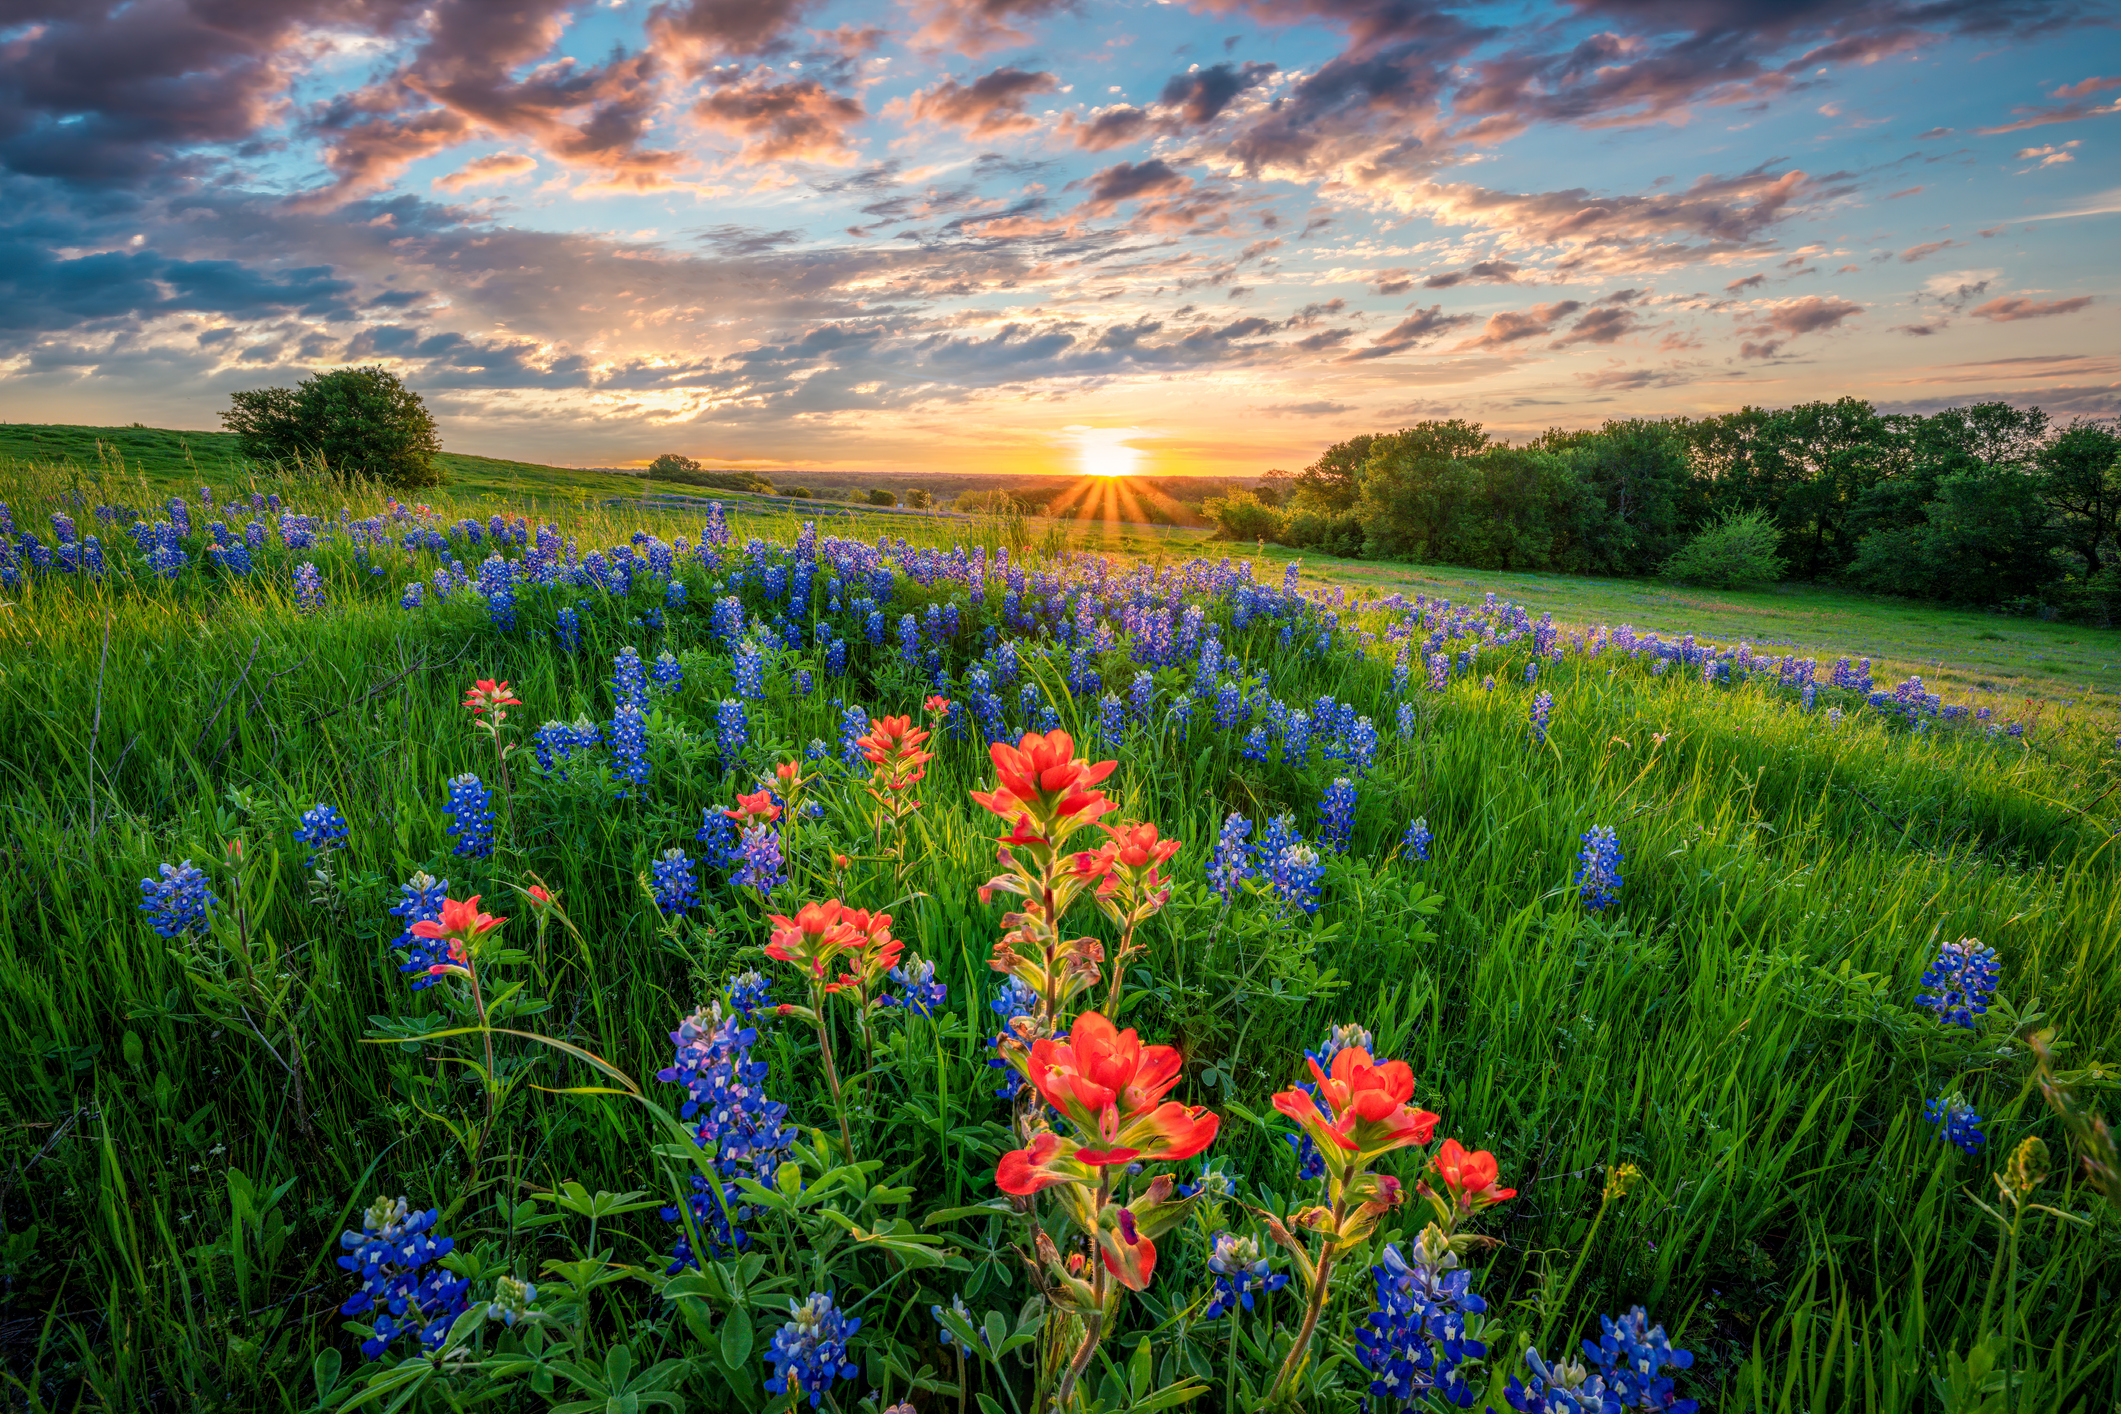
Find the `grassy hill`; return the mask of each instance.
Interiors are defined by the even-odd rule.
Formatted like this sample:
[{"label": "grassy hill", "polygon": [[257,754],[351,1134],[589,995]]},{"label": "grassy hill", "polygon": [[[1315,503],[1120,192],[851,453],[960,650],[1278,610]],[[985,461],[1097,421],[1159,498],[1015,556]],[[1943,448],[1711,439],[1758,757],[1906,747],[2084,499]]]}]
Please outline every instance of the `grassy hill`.
[{"label": "grassy hill", "polygon": [[[144,477],[151,486],[173,488],[205,477],[222,484],[243,464],[233,433],[152,428],[142,426],[102,427],[59,424],[0,424],[0,466],[73,467],[90,473],[110,469]],[[438,458],[449,474],[448,490],[456,497],[561,498],[570,500],[639,494],[643,481],[635,477],[444,451]]]}]

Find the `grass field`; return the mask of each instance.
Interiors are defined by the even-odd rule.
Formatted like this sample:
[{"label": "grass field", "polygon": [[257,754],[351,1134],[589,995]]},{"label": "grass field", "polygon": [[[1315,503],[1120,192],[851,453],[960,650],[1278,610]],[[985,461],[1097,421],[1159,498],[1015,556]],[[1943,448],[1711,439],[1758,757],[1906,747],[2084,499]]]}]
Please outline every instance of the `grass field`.
[{"label": "grass field", "polygon": [[[875,519],[906,551],[842,542],[793,558],[797,520],[737,515],[728,545],[700,557],[701,521],[538,503],[606,572],[582,584],[513,543],[489,589],[435,590],[436,536],[473,576],[496,543],[418,519],[350,530],[384,505],[290,490],[288,505],[340,526],[298,547],[274,519],[243,574],[207,553],[203,507],[172,578],[104,523],[105,575],[23,571],[0,609],[1,1009],[12,1064],[0,1078],[0,1389],[24,1409],[525,1408],[670,1392],[691,1409],[786,1407],[762,1385],[789,1300],[828,1290],[861,1320],[831,1407],[1031,1410],[1085,1349],[1080,1407],[1353,1410],[1370,1390],[1362,1333],[1500,1409],[1531,1345],[1550,1355],[1637,1303],[1694,1357],[1677,1391],[1720,1410],[2099,1410],[2121,1405],[2121,1225],[2037,1088],[2030,1036],[2051,1027],[2071,1103],[2112,1111],[2121,1016],[2121,754],[2090,690],[2112,691],[2100,634],[1807,592],[1689,599],[1644,586],[1326,562],[1285,595],[1279,559],[1217,570],[1195,535],[1130,528],[1065,544],[1058,525]],[[1161,1251],[1138,1294],[1083,1268],[1110,1316],[1063,1313],[1064,1270],[1026,1273],[1022,1221],[996,1191],[996,1166],[1039,1113],[993,1095],[1002,904],[977,895],[996,870],[988,711],[1010,732],[1057,723],[1116,768],[1104,791],[1183,846],[1116,995],[1105,996],[1122,926],[1082,901],[1066,924],[1107,951],[1097,986],[1032,1026],[1065,1028],[1094,1003],[1183,1057],[1172,1098],[1220,1116],[1206,1159],[1235,1177],[1165,1211],[1137,1188],[1128,1213]],[[1354,1199],[1305,1179],[1274,1104],[1342,1022],[1411,1067],[1412,1103],[1441,1116],[1433,1141],[1376,1159],[1407,1191],[1341,1254],[1304,1360],[1305,1279],[1266,1223]],[[823,815],[784,817],[776,912],[822,896],[881,911],[949,992],[932,1016],[807,996],[794,967],[767,957],[766,899],[733,883],[702,823],[791,758]],[[827,1022],[759,1017],[750,1054],[793,1134],[731,1101],[768,1159],[716,1170],[677,1128],[671,1030],[747,969]],[[1424,1163],[1446,1135],[1494,1155],[1513,1199],[1451,1222],[1484,1310],[1481,1357],[1380,1315],[1372,1271],[1387,1244],[1416,1260]],[[444,1362],[407,1335],[364,1362],[339,1241],[381,1192],[433,1210],[457,1246],[421,1317],[471,1301]],[[939,685],[967,718],[939,733],[902,840],[845,763],[845,716],[911,712]],[[509,920],[458,975],[413,991],[392,906],[418,870]],[[1847,652],[2008,698],[1988,721],[1824,687],[1809,708],[1776,660]],[[1916,1001],[1940,944],[1970,936],[1998,950],[2000,987],[1975,1027],[1946,1025]],[[1248,1235],[1288,1284],[1212,1316],[1211,1238]],[[169,939],[149,930],[140,880],[190,859],[219,902]],[[672,1278],[672,1245],[715,1236],[712,1188],[688,1226],[666,1220],[708,1171],[750,1242]],[[1283,811],[1306,845],[1244,856],[1249,882],[1209,887],[1230,813],[1260,842]],[[508,774],[460,701],[482,677],[514,684]],[[680,680],[645,690],[637,768],[617,657],[672,655]],[[1593,908],[1576,876],[1594,826],[1625,851],[1615,903]],[[1348,589],[1524,600],[1532,614],[1431,612]],[[1924,1105],[1955,1094],[1985,1119],[1976,1153],[1943,1142]],[[2015,1209],[1991,1177],[2037,1136],[2051,1172]],[[601,742],[541,769],[529,730],[584,718]],[[466,772],[493,794],[490,854],[455,852],[483,832],[447,794]],[[70,483],[41,471],[3,497],[26,529]],[[1542,609],[1564,624],[1631,623],[1662,646],[1544,635]],[[347,827],[312,868],[291,832],[320,803]],[[1757,665],[1678,653],[1683,632],[1762,650]],[[1376,730],[1288,724],[1329,695]],[[1067,1185],[1026,1204],[1068,1251]],[[1022,594],[974,569],[1005,548],[1034,574]],[[1190,602],[1233,663],[1203,676]],[[1355,792],[1342,853],[1325,793],[1343,776]],[[698,897],[674,897],[656,869],[685,850]],[[957,1297],[974,1317],[950,1345],[929,1308]],[[1441,692],[1424,686],[1427,637],[1454,660]],[[1240,722],[1214,720],[1221,680],[1243,684]],[[687,548],[658,570],[634,530]],[[1419,862],[1402,839],[1416,817],[1433,835]],[[539,880],[559,899],[549,914],[517,890]],[[918,555],[960,536],[981,558]],[[713,612],[735,593],[750,626]]]}]

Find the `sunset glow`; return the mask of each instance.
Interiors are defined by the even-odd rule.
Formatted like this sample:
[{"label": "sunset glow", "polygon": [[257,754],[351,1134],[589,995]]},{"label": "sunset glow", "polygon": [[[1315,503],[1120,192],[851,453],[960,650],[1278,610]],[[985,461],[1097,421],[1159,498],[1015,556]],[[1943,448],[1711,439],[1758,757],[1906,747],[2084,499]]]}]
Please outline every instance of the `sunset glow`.
[{"label": "sunset glow", "polygon": [[2121,50],[2094,12],[2057,0],[1998,6],[1784,6],[1627,0],[1400,6],[1321,0],[1141,6],[935,0],[906,5],[444,0],[426,9],[241,1],[216,9],[171,3],[44,5],[0,47],[0,180],[13,215],[0,268],[0,418],[212,427],[229,394],[352,362],[384,363],[429,400],[451,449],[591,465],[636,464],[667,450],[726,464],[1151,476],[1300,467],[1330,440],[1430,417],[1468,417],[1502,433],[1857,395],[1899,412],[2004,398],[2064,416],[2121,412],[2121,323],[2111,312],[2120,165],[2106,119],[2121,111]]}]

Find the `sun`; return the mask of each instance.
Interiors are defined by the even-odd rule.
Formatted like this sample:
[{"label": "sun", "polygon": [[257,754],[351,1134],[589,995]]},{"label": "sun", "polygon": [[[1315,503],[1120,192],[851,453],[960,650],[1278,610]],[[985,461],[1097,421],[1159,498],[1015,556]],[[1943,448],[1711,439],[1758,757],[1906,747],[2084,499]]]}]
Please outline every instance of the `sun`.
[{"label": "sun", "polygon": [[1078,470],[1082,475],[1110,479],[1135,474],[1143,455],[1141,450],[1128,444],[1128,439],[1141,436],[1140,430],[1133,427],[1099,428],[1076,426],[1066,429],[1066,434],[1073,441]]}]

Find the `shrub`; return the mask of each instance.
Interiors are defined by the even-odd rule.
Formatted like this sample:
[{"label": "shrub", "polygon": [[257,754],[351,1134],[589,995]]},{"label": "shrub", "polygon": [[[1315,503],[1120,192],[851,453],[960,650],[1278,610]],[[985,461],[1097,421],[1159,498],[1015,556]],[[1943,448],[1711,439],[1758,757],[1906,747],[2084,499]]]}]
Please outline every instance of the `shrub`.
[{"label": "shrub", "polygon": [[440,450],[439,434],[423,400],[394,374],[377,365],[339,369],[305,379],[293,389],[273,388],[235,392],[230,409],[221,415],[224,425],[237,436],[244,455],[260,460],[313,466],[343,479],[368,478],[402,490],[438,486],[447,478],[433,460]]},{"label": "shrub", "polygon": [[892,492],[879,488],[871,488],[867,493],[867,504],[882,507],[892,507],[897,505],[897,498]]},{"label": "shrub", "polygon": [[1202,512],[1217,528],[1218,538],[1234,541],[1278,541],[1283,533],[1284,520],[1280,512],[1262,502],[1249,491],[1222,498],[1211,498],[1203,503]]},{"label": "shrub", "polygon": [[793,498],[810,499],[815,495],[810,488],[798,485],[790,485],[782,488],[780,494]]},{"label": "shrub", "polygon": [[1692,537],[1664,566],[1664,574],[1683,583],[1711,588],[1728,588],[1776,582],[1782,578],[1787,564],[1775,554],[1781,536],[1762,510],[1731,514]]},{"label": "shrub", "polygon": [[677,472],[697,472],[701,470],[701,464],[691,457],[673,453],[666,453],[658,456],[649,464],[647,470],[650,477],[662,476]]}]

